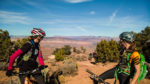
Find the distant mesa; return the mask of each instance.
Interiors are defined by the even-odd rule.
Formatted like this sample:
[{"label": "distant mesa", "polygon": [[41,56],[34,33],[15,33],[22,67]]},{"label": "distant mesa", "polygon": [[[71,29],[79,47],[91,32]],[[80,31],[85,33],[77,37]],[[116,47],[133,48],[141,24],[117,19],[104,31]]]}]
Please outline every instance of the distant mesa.
[{"label": "distant mesa", "polygon": [[[118,37],[114,37],[102,36],[55,36],[53,37],[45,37],[45,40],[68,40],[72,41],[70,40],[81,41],[97,41],[104,40],[104,39],[108,41],[112,39],[117,41],[120,39]],[[18,39],[22,38],[26,38],[29,36],[22,36],[24,35],[20,36],[13,35],[9,36],[12,38],[10,39],[17,39],[18,37]]]}]

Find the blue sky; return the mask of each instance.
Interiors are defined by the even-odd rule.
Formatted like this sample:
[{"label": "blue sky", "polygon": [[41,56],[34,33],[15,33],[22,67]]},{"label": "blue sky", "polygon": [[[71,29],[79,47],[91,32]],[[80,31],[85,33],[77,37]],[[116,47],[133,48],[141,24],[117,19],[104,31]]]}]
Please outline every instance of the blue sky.
[{"label": "blue sky", "polygon": [[119,36],[120,33],[124,31],[132,31],[139,32],[145,28],[146,26],[150,26],[150,0],[0,0],[0,28],[4,30],[8,30],[11,36],[12,35],[30,35],[30,31],[31,31],[33,27],[41,28],[46,31],[46,35],[49,36],[108,36],[115,37]]}]

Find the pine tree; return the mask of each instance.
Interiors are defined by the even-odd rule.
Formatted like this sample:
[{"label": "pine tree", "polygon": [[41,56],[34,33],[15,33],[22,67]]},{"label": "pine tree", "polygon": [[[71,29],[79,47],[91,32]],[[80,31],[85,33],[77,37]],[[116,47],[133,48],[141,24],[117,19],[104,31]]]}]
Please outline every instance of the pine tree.
[{"label": "pine tree", "polygon": [[0,59],[2,60],[3,59],[7,59],[7,58],[11,53],[12,44],[10,39],[9,32],[7,31],[3,31],[1,28],[0,31]]},{"label": "pine tree", "polygon": [[95,59],[96,61],[105,63],[105,62],[109,61],[112,62],[116,62],[119,58],[119,47],[117,46],[119,46],[117,42],[113,40],[108,41],[104,40],[100,40],[102,41],[98,43],[97,44],[95,51],[97,56],[97,59]]}]

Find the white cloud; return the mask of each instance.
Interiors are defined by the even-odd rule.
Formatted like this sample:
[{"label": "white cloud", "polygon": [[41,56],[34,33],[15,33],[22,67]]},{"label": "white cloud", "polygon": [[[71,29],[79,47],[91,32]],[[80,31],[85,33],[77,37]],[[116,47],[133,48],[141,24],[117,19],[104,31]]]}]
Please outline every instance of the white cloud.
[{"label": "white cloud", "polygon": [[[30,6],[32,6],[36,8],[43,9],[45,9],[45,7],[39,2],[28,0],[23,0],[24,3]],[[39,5],[39,3],[40,3],[40,4]]]},{"label": "white cloud", "polygon": [[89,36],[95,35],[91,32],[90,32],[84,28],[80,26],[78,26],[77,29],[78,29],[86,34],[91,35]]},{"label": "white cloud", "polygon": [[110,17],[110,23],[113,21],[116,16],[118,12],[118,10],[115,10]]},{"label": "white cloud", "polygon": [[91,11],[90,14],[93,15],[97,13],[95,11]]},{"label": "white cloud", "polygon": [[33,6],[38,6],[38,4],[37,3],[32,1],[24,0],[26,4]]},{"label": "white cloud", "polygon": [[91,0],[63,0],[69,3],[79,3],[93,1]]},{"label": "white cloud", "polygon": [[24,13],[15,12],[5,11],[0,10],[0,22],[3,23],[8,23],[6,24],[11,23],[18,23],[25,24],[29,24],[28,20],[31,19],[29,17],[25,16],[24,17]]},{"label": "white cloud", "polygon": [[126,31],[124,30],[128,31],[126,30],[130,31],[131,31],[131,30],[136,32],[141,30],[141,29],[146,27],[148,24],[148,22],[146,21],[140,20],[143,19],[139,16],[133,16],[135,17],[131,16],[123,16],[125,17],[121,17],[115,18],[111,23],[107,22],[109,23],[105,25],[105,27],[118,29],[115,31]]}]

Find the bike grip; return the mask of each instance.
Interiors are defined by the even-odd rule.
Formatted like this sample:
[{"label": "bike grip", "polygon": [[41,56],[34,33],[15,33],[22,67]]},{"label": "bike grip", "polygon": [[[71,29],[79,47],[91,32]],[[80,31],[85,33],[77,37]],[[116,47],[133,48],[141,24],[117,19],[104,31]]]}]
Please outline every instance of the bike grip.
[{"label": "bike grip", "polygon": [[49,65],[44,65],[44,68],[47,68],[48,66]]}]

